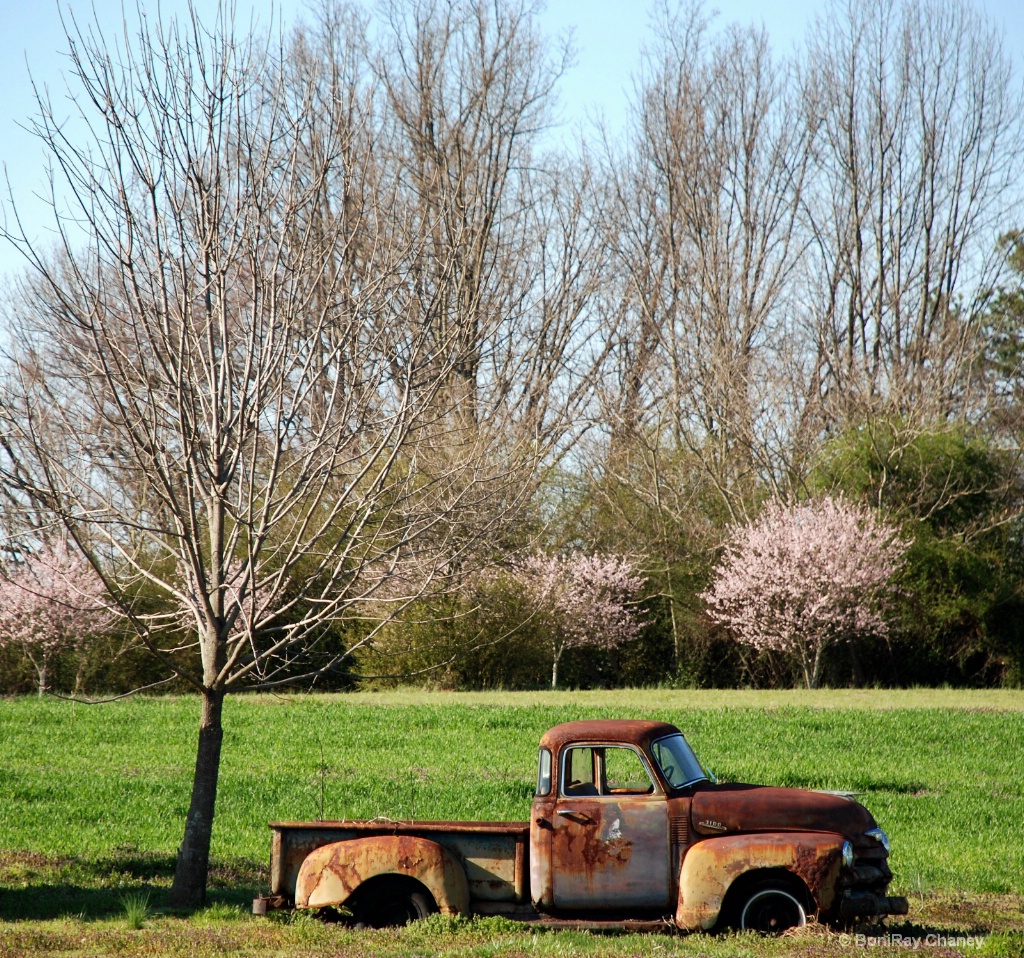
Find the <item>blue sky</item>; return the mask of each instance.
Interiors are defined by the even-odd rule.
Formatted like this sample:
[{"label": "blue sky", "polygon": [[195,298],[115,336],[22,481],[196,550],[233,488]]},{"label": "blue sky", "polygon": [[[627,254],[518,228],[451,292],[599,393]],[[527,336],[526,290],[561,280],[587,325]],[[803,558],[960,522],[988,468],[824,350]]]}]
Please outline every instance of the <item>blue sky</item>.
[{"label": "blue sky", "polygon": [[[56,94],[64,92],[62,73],[66,66],[65,47],[56,0],[0,0],[0,52],[0,158],[20,212],[33,232],[45,227],[44,208],[32,195],[45,185],[42,151],[35,139],[20,128],[35,109],[29,74]],[[576,65],[561,86],[563,113],[568,122],[582,121],[601,111],[614,129],[622,123],[632,74],[638,65],[653,0],[549,0],[544,23],[551,34],[573,28],[578,52]],[[719,11],[718,23],[764,24],[776,49],[787,51],[799,42],[817,10],[823,7],[821,0],[787,0],[766,3],[762,0],[719,0],[706,8]],[[1024,64],[1024,6],[1020,0],[974,0],[975,4],[1004,28],[1007,48],[1020,64]],[[88,18],[94,6],[104,30],[116,30],[122,20],[120,0],[62,0],[61,6]],[[240,22],[246,22],[253,11],[263,24],[270,22],[271,0],[237,0]],[[0,243],[0,276],[19,267],[20,259],[5,243]],[[284,0],[274,6],[288,23],[305,9],[304,0]],[[187,0],[159,0],[164,15],[187,9]],[[215,9],[216,0],[196,0],[197,7],[204,15]],[[8,217],[11,211],[5,199],[3,206]],[[134,16],[135,0],[127,0]]]}]

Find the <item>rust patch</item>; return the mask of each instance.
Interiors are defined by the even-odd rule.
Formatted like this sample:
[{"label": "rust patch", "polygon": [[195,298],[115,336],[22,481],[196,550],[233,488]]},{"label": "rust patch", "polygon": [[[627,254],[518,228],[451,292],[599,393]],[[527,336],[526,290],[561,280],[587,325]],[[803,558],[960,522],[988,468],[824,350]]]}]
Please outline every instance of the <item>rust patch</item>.
[{"label": "rust patch", "polygon": [[344,861],[339,861],[336,856],[332,856],[330,863],[326,866],[321,876],[321,881],[324,874],[330,875],[342,885],[352,889],[356,888],[363,880],[359,870],[355,865]]},{"label": "rust patch", "polygon": [[420,881],[430,892],[441,911],[452,914],[465,914],[469,908],[469,889],[465,870],[453,855],[435,842],[409,835],[372,837],[339,842],[316,849],[308,855],[300,868],[296,883],[295,903],[297,907],[320,907],[343,904],[365,881],[378,875],[403,874]]},{"label": "rust patch", "polygon": [[551,831],[537,832],[549,837],[549,868],[535,871],[539,880],[548,882],[534,898],[546,907],[575,910],[600,910],[628,908],[665,908],[674,900],[673,851],[669,833],[668,806],[665,800],[648,796],[623,797],[616,801],[605,798],[562,798],[555,806]]},{"label": "rust patch", "polygon": [[608,840],[602,839],[597,828],[583,828],[579,829],[556,829],[552,846],[553,863],[561,875],[567,872],[589,872],[609,864],[626,864],[631,859],[633,852],[633,843],[626,838],[620,837]]},{"label": "rust patch", "polygon": [[801,877],[821,909],[826,909],[833,903],[836,887],[836,881],[841,863],[841,848],[837,848],[834,843],[829,845],[817,845],[801,844],[797,845],[797,854],[793,864],[793,871]]}]

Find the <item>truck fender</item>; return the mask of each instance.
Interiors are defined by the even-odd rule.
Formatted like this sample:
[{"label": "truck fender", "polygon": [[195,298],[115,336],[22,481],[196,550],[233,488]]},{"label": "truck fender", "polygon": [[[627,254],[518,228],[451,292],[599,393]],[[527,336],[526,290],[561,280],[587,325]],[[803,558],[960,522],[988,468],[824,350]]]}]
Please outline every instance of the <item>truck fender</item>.
[{"label": "truck fender", "polygon": [[785,870],[800,878],[809,890],[819,910],[827,911],[834,902],[837,880],[842,863],[843,837],[832,833],[800,832],[796,833],[770,833],[715,837],[699,841],[688,850],[681,865],[676,923],[687,930],[710,929],[718,921],[726,895],[737,878],[753,871],[765,869]]},{"label": "truck fender", "polygon": [[378,875],[401,875],[416,879],[428,889],[442,914],[469,914],[469,893],[467,877],[463,866],[453,854],[436,842],[408,835],[366,837],[329,844],[316,849],[306,857],[300,868],[296,883],[295,904],[299,909],[342,905],[364,882]]}]

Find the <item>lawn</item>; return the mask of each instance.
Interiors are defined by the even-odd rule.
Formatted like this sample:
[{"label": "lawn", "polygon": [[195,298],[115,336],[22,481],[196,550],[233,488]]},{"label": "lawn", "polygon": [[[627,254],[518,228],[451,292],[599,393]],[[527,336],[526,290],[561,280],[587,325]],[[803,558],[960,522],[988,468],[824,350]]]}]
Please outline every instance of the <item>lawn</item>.
[{"label": "lawn", "polygon": [[[455,694],[404,692],[350,695],[235,698],[226,706],[226,735],[213,850],[212,894],[221,917],[187,921],[198,937],[193,953],[206,954],[202,941],[242,940],[242,952],[297,955],[315,938],[315,951],[361,954],[370,939],[304,922],[258,923],[239,916],[245,901],[265,889],[270,820],[328,817],[528,819],[537,739],[552,723],[586,717],[658,717],[680,725],[704,761],[723,779],[856,791],[893,839],[894,892],[912,897],[909,930],[926,915],[929,929],[1003,934],[985,941],[997,953],[1024,947],[1024,896],[1024,693],[955,691],[779,693],[624,690],[619,692]],[[154,954],[160,934],[189,939],[166,929],[184,920],[159,913],[188,803],[199,703],[189,698],[140,698],[99,706],[23,698],[0,701],[0,922],[0,953],[66,954],[83,920],[95,935],[108,925],[117,941],[97,949],[130,952],[131,934],[147,936]],[[384,936],[374,948],[476,953],[478,939],[510,941],[501,953],[555,951],[570,939],[469,924],[454,928],[438,926]],[[734,954],[738,939],[696,939],[660,938],[654,940],[681,953]],[[597,937],[572,946],[570,953],[644,954],[655,944]],[[123,930],[126,893],[147,893],[156,912],[143,932]],[[827,952],[843,944],[820,929],[803,933],[800,948]],[[415,935],[433,934],[445,947],[416,945]]]}]

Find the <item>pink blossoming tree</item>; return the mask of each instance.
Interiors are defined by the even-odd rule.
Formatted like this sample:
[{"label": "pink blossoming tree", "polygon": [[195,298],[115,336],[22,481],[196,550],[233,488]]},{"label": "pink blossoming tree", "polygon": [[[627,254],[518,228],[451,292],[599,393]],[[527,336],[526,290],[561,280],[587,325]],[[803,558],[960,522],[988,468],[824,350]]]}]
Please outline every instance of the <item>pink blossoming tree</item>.
[{"label": "pink blossoming tree", "polygon": [[728,628],[735,639],[760,651],[776,651],[797,657],[809,689],[819,687],[824,651],[831,645],[865,634],[886,634],[885,600],[891,594],[893,577],[901,567],[907,544],[899,539],[897,529],[878,518],[874,512],[839,498],[826,497],[793,506],[772,500],[757,521],[734,530],[710,588],[702,594],[712,618]]},{"label": "pink blossoming tree", "polygon": [[632,604],[644,582],[628,559],[622,557],[573,554],[567,557],[548,556],[538,553],[527,559],[518,572],[531,604],[545,621],[552,659],[552,688],[557,688],[559,662],[567,649],[588,646],[604,649],[612,649],[638,636],[643,623]]},{"label": "pink blossoming tree", "polygon": [[55,657],[61,653],[79,648],[86,639],[110,628],[114,618],[104,603],[105,589],[92,568],[84,560],[70,552],[65,543],[47,543],[18,562],[7,566],[0,577],[0,647],[17,647],[35,667],[39,696],[48,692],[50,668]]}]

